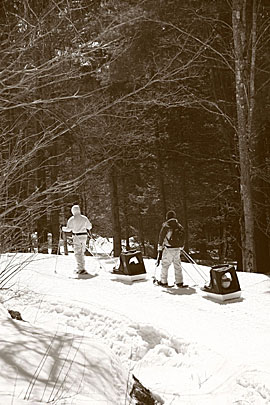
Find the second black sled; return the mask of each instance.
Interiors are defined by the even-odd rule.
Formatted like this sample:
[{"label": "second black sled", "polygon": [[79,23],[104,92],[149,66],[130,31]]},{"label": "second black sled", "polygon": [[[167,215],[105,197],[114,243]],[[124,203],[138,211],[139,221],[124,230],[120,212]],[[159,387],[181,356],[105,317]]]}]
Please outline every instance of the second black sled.
[{"label": "second black sled", "polygon": [[111,273],[114,279],[131,283],[131,282],[141,280],[145,280],[147,275],[144,264],[142,254],[140,251],[134,251],[122,252],[120,255],[120,265],[118,269],[114,269]]}]

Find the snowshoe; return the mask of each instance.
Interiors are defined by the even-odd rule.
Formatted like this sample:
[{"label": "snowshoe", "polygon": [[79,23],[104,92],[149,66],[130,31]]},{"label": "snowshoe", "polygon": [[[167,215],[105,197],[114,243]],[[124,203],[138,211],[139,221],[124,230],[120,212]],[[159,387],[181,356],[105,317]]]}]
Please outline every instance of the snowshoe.
[{"label": "snowshoe", "polygon": [[183,283],[183,282],[179,283],[176,283],[176,286],[179,288],[185,288],[190,287],[188,285]]},{"label": "snowshoe", "polygon": [[153,278],[153,284],[160,286],[166,287],[169,285],[167,283],[163,283],[154,277]]},{"label": "snowshoe", "polygon": [[165,288],[171,288],[175,286],[173,285],[168,285],[168,283],[163,283],[160,281],[156,280],[155,283],[155,285]]},{"label": "snowshoe", "polygon": [[97,276],[97,274],[91,274],[87,272],[82,272],[84,273],[75,273],[71,276],[69,277],[73,279],[79,279],[77,280],[84,279],[89,279],[93,278]]},{"label": "snowshoe", "polygon": [[82,278],[90,275],[89,274],[86,270],[77,270],[72,274],[71,278],[76,278],[74,279],[81,278]]},{"label": "snowshoe", "polygon": [[201,290],[207,292],[211,292],[212,290],[212,286],[210,285],[205,285],[202,287],[200,287]]},{"label": "snowshoe", "polygon": [[85,270],[80,270],[75,273],[76,274],[80,275],[84,274],[88,274],[89,273]]},{"label": "snowshoe", "polygon": [[168,286],[168,284],[166,283],[162,283],[161,281],[157,281],[157,284],[162,287],[167,288]]}]

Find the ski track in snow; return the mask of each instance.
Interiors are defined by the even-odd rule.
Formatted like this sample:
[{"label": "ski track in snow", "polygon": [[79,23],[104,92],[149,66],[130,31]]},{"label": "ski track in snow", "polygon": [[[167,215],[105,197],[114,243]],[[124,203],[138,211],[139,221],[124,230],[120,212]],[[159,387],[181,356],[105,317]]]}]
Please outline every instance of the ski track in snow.
[{"label": "ski track in snow", "polygon": [[[59,256],[37,255],[25,262],[26,266],[10,283],[16,281],[12,289],[0,294],[0,298],[5,307],[20,311],[24,319],[30,323],[43,326],[55,324],[58,330],[65,332],[81,331],[83,335],[97,339],[109,346],[127,368],[133,371],[150,387],[173,404],[196,404],[196,395],[201,395],[199,404],[270,404],[270,373],[265,367],[265,359],[270,360],[269,352],[260,353],[259,346],[269,347],[269,332],[266,328],[265,309],[270,305],[269,280],[266,276],[241,274],[241,279],[245,285],[241,300],[228,303],[216,303],[201,296],[197,285],[185,290],[174,289],[164,290],[153,285],[151,278],[155,271],[153,260],[145,261],[150,280],[127,285],[113,280],[108,272],[113,267],[114,259],[103,259],[98,262],[94,257],[86,257],[88,268],[97,276],[87,280],[68,280],[67,275],[72,273],[74,262],[73,256]],[[184,279],[192,285],[194,280],[202,286],[203,281],[192,265],[184,263]],[[176,376],[169,381],[163,376],[166,369]],[[12,256],[2,259],[1,265],[5,267],[5,260],[10,262]],[[12,266],[16,269],[16,260],[26,260],[19,257],[14,259]],[[258,303],[258,294],[264,294],[264,300]],[[208,268],[203,268],[204,276],[208,278]],[[211,402],[212,392],[217,402]],[[240,353],[234,352],[236,344]],[[192,280],[188,278],[188,273],[192,273]]]}]

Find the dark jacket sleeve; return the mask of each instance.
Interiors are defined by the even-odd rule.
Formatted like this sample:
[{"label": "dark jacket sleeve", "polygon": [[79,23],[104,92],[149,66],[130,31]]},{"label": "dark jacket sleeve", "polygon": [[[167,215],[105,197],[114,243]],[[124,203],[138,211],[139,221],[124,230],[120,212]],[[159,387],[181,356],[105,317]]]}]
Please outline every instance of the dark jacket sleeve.
[{"label": "dark jacket sleeve", "polygon": [[166,223],[163,223],[163,224],[160,231],[159,236],[158,243],[158,247],[159,251],[161,249],[166,235],[167,235],[168,227]]},{"label": "dark jacket sleeve", "polygon": [[182,232],[183,234],[184,232],[184,227],[179,223],[178,222],[178,227]]}]

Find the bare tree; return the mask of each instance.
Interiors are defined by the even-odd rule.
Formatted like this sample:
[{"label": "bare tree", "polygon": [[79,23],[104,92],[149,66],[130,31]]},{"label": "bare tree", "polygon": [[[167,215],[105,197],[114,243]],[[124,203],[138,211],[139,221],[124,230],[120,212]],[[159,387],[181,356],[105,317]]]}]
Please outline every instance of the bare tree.
[{"label": "bare tree", "polygon": [[[244,220],[242,237],[243,257],[243,266],[246,271],[256,271],[256,257],[254,235],[254,210],[252,198],[250,142],[254,129],[253,120],[255,97],[255,67],[256,61],[257,7],[256,0],[253,0],[252,14],[251,21],[250,32],[247,32],[247,4],[246,0],[234,0],[232,6],[232,18],[235,56],[235,75],[237,118],[237,132],[239,148],[240,168],[240,186],[243,208],[243,216]],[[250,39],[251,52],[249,60],[247,56],[248,54],[247,45],[248,39]]]}]

